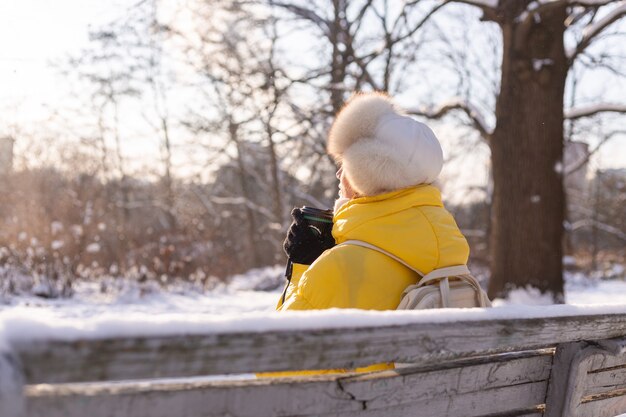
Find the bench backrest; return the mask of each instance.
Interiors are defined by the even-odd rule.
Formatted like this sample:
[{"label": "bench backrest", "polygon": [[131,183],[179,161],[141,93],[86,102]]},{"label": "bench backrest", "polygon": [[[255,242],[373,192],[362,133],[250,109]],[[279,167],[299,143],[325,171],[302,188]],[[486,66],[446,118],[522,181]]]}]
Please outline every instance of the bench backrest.
[{"label": "bench backrest", "polygon": [[[104,416],[292,416],[320,415],[329,416],[475,416],[500,415],[613,417],[626,409],[626,313],[564,317],[472,320],[443,323],[423,322],[389,326],[208,334],[170,337],[115,338],[71,341],[49,339],[38,343],[14,341],[11,360],[0,361],[0,366],[15,363],[25,382],[25,411],[27,416]],[[324,375],[297,379],[210,380],[189,377],[303,369],[352,368],[381,362],[412,363],[411,367],[371,374]],[[148,379],[181,377],[188,379],[168,381]],[[107,383],[101,381],[140,380],[148,381]]]}]

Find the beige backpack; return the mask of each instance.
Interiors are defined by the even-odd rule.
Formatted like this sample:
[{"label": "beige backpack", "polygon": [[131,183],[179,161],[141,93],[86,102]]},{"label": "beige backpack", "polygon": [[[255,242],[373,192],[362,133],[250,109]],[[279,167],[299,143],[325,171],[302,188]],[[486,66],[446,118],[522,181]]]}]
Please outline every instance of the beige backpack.
[{"label": "beige backpack", "polygon": [[408,286],[404,291],[397,310],[409,310],[443,308],[491,307],[491,303],[487,295],[465,265],[447,267],[434,270],[427,274],[424,274],[396,256],[376,246],[366,242],[357,240],[349,240],[339,245],[354,245],[372,249],[393,259],[418,274],[421,278],[416,284]]}]

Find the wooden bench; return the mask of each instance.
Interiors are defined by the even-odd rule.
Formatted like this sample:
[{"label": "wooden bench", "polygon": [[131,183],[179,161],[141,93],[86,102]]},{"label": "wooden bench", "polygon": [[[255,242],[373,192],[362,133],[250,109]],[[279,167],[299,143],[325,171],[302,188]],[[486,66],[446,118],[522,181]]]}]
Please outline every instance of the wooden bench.
[{"label": "wooden bench", "polygon": [[[13,341],[11,353],[4,353],[3,367],[14,366],[10,371],[24,378],[22,415],[30,417],[119,417],[292,416],[413,416],[426,417],[523,416],[612,417],[626,412],[626,313],[503,319],[488,311],[483,318],[451,322],[420,320],[403,324],[298,330],[228,333],[211,332],[185,336],[89,339],[70,341],[48,337],[35,342]],[[214,380],[190,377],[299,369],[348,368],[389,361],[413,364],[396,370],[365,374],[323,375],[295,378],[235,380]],[[9,397],[17,406],[17,397]]]}]

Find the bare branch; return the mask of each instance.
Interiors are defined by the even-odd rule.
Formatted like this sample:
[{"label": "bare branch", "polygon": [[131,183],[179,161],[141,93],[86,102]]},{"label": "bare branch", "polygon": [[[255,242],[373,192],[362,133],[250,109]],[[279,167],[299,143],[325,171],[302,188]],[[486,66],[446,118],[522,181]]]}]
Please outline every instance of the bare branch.
[{"label": "bare branch", "polygon": [[458,98],[446,102],[436,108],[420,108],[408,109],[408,113],[414,115],[423,116],[432,119],[439,119],[443,117],[452,110],[461,110],[470,118],[474,126],[485,140],[489,141],[490,137],[493,132],[478,109],[473,105],[465,100]]},{"label": "bare branch", "polygon": [[[385,50],[388,50],[387,63],[386,68],[389,69],[389,62],[392,57],[391,51],[394,46],[413,36],[417,31],[427,23],[436,12],[450,2],[444,1],[434,7],[418,22],[405,33],[401,35],[393,36],[394,33],[402,16],[406,16],[406,12],[407,8],[414,6],[415,2],[406,3],[400,15],[393,24],[391,29],[386,28],[385,16],[378,13],[374,10],[381,21],[381,25],[384,29],[385,33],[385,41],[384,48],[378,49],[364,56],[357,56],[356,54],[352,57],[353,61],[357,64],[362,73],[360,78],[376,90],[387,90],[388,84],[381,85],[374,80],[368,69],[368,65]],[[388,76],[384,78],[388,81]]]},{"label": "bare branch", "polygon": [[574,61],[578,55],[584,51],[602,31],[626,15],[626,1],[622,0],[617,3],[616,7],[603,17],[596,22],[592,22],[584,28],[582,38],[573,50],[567,51],[567,56],[570,63]]},{"label": "bare branch", "polygon": [[599,113],[626,113],[626,104],[617,104],[604,103],[577,108],[564,110],[564,119],[574,120],[595,115]]},{"label": "bare branch", "polygon": [[327,20],[323,18],[312,10],[307,8],[292,4],[288,3],[274,1],[270,0],[269,3],[271,5],[279,7],[289,11],[299,18],[306,20],[313,23],[317,26],[326,34],[330,33],[331,29],[331,24]]},{"label": "bare branch", "polygon": [[619,131],[615,131],[601,139],[600,141],[591,151],[587,152],[585,156],[579,160],[565,167],[564,171],[564,175],[567,176],[577,171],[586,165],[592,156],[600,150],[602,146],[616,136],[621,135],[626,135],[626,131],[621,130]]},{"label": "bare branch", "polygon": [[427,15],[423,18],[410,30],[405,34],[392,40],[392,43],[396,43],[401,41],[412,36],[424,25],[425,25],[436,12],[449,2],[445,2],[438,5],[431,9]]},{"label": "bare branch", "polygon": [[365,19],[364,18],[365,15],[368,10],[372,6],[373,0],[368,0],[362,7],[358,13],[353,21],[349,23],[350,27],[355,22],[356,26],[353,33],[357,33],[360,29],[361,25]]}]

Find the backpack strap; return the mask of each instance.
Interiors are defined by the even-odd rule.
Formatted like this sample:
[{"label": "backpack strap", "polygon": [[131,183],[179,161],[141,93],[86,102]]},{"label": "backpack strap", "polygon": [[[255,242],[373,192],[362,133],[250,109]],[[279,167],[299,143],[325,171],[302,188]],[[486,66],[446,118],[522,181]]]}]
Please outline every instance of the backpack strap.
[{"label": "backpack strap", "polygon": [[443,278],[446,278],[450,276],[470,275],[470,272],[466,265],[460,265],[436,269],[427,274],[425,274],[409,264],[405,261],[397,256],[379,247],[364,241],[356,240],[348,240],[336,246],[349,245],[360,246],[377,251],[395,260],[416,273],[421,277],[422,277],[417,285],[420,286],[428,284]]},{"label": "backpack strap", "polygon": [[336,246],[350,245],[359,246],[373,250],[383,254],[393,259],[418,274],[422,278],[415,284],[406,288],[405,293],[412,289],[418,288],[439,281],[439,285],[442,299],[442,305],[447,306],[449,305],[450,290],[448,277],[453,276],[469,284],[477,292],[480,306],[484,307],[488,306],[478,281],[474,278],[466,265],[460,265],[435,269],[426,275],[397,256],[379,247],[364,241],[356,240],[348,240]]},{"label": "backpack strap", "polygon": [[425,278],[425,274],[420,271],[407,263],[407,262],[385,250],[367,242],[362,241],[358,240],[348,240],[336,246],[350,245],[359,246],[371,249],[381,253],[395,260],[416,273],[421,277]]},{"label": "backpack strap", "polygon": [[469,275],[471,274],[469,270],[466,265],[459,265],[455,266],[447,267],[436,269],[429,273],[424,276],[423,277],[418,284],[420,286],[428,284],[434,281],[452,276],[456,276]]}]

